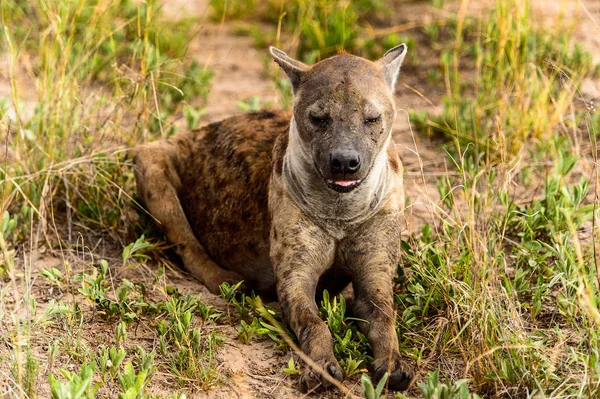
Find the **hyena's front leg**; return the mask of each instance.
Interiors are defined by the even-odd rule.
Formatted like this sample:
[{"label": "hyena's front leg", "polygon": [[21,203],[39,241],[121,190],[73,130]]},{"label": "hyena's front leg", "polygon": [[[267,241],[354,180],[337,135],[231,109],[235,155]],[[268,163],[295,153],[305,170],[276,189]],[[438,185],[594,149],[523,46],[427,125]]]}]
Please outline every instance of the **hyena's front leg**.
[{"label": "hyena's front leg", "polygon": [[287,204],[280,207],[275,212],[271,232],[271,258],[275,273],[278,298],[285,320],[299,339],[300,347],[322,370],[316,370],[306,366],[300,378],[300,387],[303,392],[317,388],[320,384],[329,385],[319,372],[323,371],[339,380],[343,380],[343,372],[334,356],[332,337],[326,324],[319,316],[318,309],[315,299],[316,289],[319,278],[333,262],[335,248],[333,239],[307,219],[302,216],[295,206]]},{"label": "hyena's front leg", "polygon": [[388,385],[391,390],[405,390],[410,386],[414,378],[412,367],[401,359],[395,325],[395,313],[393,307],[393,276],[399,259],[400,241],[400,218],[393,214],[374,218],[365,229],[361,229],[360,237],[354,237],[345,241],[341,251],[344,255],[346,264],[352,277],[355,296],[353,306],[353,310],[356,317],[365,321],[360,324],[361,329],[368,339],[374,355],[374,376],[377,381],[387,372],[389,372]]}]

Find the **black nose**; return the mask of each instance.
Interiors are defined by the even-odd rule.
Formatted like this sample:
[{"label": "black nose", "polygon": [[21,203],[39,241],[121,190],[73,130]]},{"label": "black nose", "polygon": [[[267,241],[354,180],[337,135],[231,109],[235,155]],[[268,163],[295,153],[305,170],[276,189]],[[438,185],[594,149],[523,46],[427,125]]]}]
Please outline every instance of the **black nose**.
[{"label": "black nose", "polygon": [[330,167],[332,173],[342,173],[346,175],[354,174],[358,172],[360,168],[361,163],[360,154],[356,151],[351,149],[344,148],[340,149],[336,149],[330,156]]}]

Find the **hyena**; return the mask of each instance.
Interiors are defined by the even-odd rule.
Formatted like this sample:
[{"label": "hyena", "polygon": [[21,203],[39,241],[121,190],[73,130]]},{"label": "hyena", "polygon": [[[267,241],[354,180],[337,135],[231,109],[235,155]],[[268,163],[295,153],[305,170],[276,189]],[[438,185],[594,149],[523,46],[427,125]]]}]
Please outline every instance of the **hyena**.
[{"label": "hyena", "polygon": [[276,294],[285,320],[297,336],[301,348],[319,367],[306,367],[300,378],[300,387],[304,392],[325,383],[322,372],[342,381],[344,373],[334,355],[332,338],[327,326],[319,316],[316,298],[325,289],[335,295],[351,283],[354,291],[353,312],[373,351],[375,380],[389,372],[388,386],[395,390],[407,389],[413,380],[413,370],[400,356],[394,320],[392,279],[400,256],[401,217],[405,203],[401,160],[392,139],[392,128],[396,115],[394,88],[407,47],[403,44],[390,50],[376,62],[348,54],[340,54],[309,66],[272,47],[269,52],[291,81],[294,97],[292,114],[265,111],[236,116],[193,131],[179,133],[165,140],[142,145],[135,149],[135,171],[139,197],[160,225],[182,259],[184,267],[213,293],[218,293],[220,283],[243,281],[246,288],[265,294]]}]

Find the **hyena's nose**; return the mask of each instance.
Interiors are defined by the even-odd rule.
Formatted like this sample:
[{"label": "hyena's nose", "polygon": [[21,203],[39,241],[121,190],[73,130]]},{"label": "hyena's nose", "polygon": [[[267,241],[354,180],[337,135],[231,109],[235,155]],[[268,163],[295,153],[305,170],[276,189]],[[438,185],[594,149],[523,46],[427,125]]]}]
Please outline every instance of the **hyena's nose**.
[{"label": "hyena's nose", "polygon": [[351,149],[343,148],[341,149],[336,149],[330,156],[330,168],[332,173],[342,173],[346,175],[356,174],[359,171],[361,164],[360,154],[356,151]]}]

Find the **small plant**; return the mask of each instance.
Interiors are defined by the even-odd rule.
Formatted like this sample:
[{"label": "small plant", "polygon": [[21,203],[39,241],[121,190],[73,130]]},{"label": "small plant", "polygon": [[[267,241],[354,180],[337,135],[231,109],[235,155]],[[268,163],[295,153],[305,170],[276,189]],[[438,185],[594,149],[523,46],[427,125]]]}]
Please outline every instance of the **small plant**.
[{"label": "small plant", "polygon": [[368,342],[366,338],[357,328],[346,315],[346,306],[345,299],[341,295],[330,300],[329,293],[325,290],[323,293],[323,299],[321,305],[321,314],[324,318],[332,334],[334,341],[334,352],[340,363],[346,375],[349,376],[365,372],[365,368],[359,368],[362,363],[372,361],[372,357],[368,355]]},{"label": "small plant", "polygon": [[65,279],[61,271],[54,267],[53,267],[49,269],[48,268],[44,268],[40,271],[40,275],[45,278],[53,285],[59,288],[62,288],[62,284],[63,284]]},{"label": "small plant", "polygon": [[189,105],[185,105],[183,109],[184,117],[186,121],[188,129],[193,130],[198,128],[200,124],[200,120],[202,116],[206,113],[206,108],[195,108]]},{"label": "small plant", "polygon": [[118,348],[112,347],[109,348],[102,346],[100,350],[100,354],[97,358],[98,368],[99,366],[99,371],[104,382],[108,381],[115,378],[126,355],[126,351],[122,346]]},{"label": "small plant", "polygon": [[199,303],[198,309],[196,311],[203,321],[209,323],[213,323],[217,321],[225,314],[221,311],[217,310],[214,306],[208,305],[204,303]]},{"label": "small plant", "polygon": [[[39,370],[39,361],[34,356],[29,345],[24,349],[25,360],[23,365],[14,363],[12,373],[14,379],[19,382],[19,384],[27,395],[32,396],[35,394],[35,387]],[[16,347],[13,351],[18,351],[22,349]],[[19,359],[19,355],[15,353],[15,358]]]},{"label": "small plant", "polygon": [[142,253],[143,251],[153,247],[151,243],[146,240],[144,234],[135,241],[135,242],[128,245],[123,249],[122,257],[123,261],[123,265],[125,265],[129,259],[134,258],[137,262],[142,262],[149,259],[149,256]]},{"label": "small plant", "polygon": [[388,377],[388,373],[385,373],[377,385],[377,387],[374,387],[371,379],[368,374],[364,373],[361,378],[361,382],[363,389],[363,395],[365,399],[380,399],[384,398],[383,393]]},{"label": "small plant", "polygon": [[156,367],[154,363],[154,359],[156,354],[154,351],[147,353],[145,351],[141,346],[137,345],[136,347],[135,362],[136,367],[140,370],[145,370],[150,377],[154,371]]},{"label": "small plant", "polygon": [[[134,320],[145,314],[150,315],[161,311],[160,306],[148,303],[144,298],[146,291],[145,285],[141,283],[135,284],[124,278],[122,284],[116,290],[117,297],[115,301],[109,297],[109,282],[107,278],[109,271],[108,264],[105,260],[101,260],[98,266],[94,268],[92,274],[80,273],[76,278],[82,281],[82,287],[78,290],[90,303],[94,304],[100,315],[104,316],[108,319],[117,317],[126,323],[130,323]],[[119,328],[121,332],[125,332],[125,324]]]},{"label": "small plant", "polygon": [[118,378],[123,392],[118,394],[118,399],[143,399],[147,397],[144,390],[145,386],[149,382],[148,375],[148,370],[141,369],[137,375],[131,362],[127,362],[124,367],[122,374],[119,374]]},{"label": "small plant", "polygon": [[127,337],[127,326],[125,322],[119,322],[116,327],[115,332],[115,340],[118,345],[121,345],[126,341]]},{"label": "small plant", "polygon": [[244,320],[240,320],[240,326],[238,329],[238,339],[244,343],[249,344],[253,337],[257,336],[262,329],[260,322],[257,318],[254,318],[251,324],[246,323]]},{"label": "small plant", "polygon": [[300,367],[295,364],[294,359],[293,357],[290,357],[287,367],[282,370],[284,374],[291,375],[299,375],[301,371]]},{"label": "small plant", "polygon": [[215,352],[222,343],[222,339],[213,332],[209,334],[205,334],[202,329],[193,326],[194,315],[199,306],[198,298],[189,296],[181,297],[175,297],[168,298],[164,305],[164,309],[167,313],[168,319],[162,320],[156,324],[158,335],[158,350],[161,356],[165,357],[172,374],[179,378],[181,382],[192,380],[198,381],[205,390],[220,380],[215,359]]},{"label": "small plant", "polygon": [[236,106],[240,109],[247,112],[254,112],[259,111],[262,109],[266,109],[271,108],[272,104],[269,102],[261,104],[261,100],[260,96],[254,96],[237,103]]},{"label": "small plant", "polygon": [[16,216],[11,216],[8,211],[5,211],[2,216],[2,220],[0,220],[0,279],[8,281],[10,275],[14,268],[14,256],[15,252],[14,249],[10,248],[10,244],[14,235],[18,221]]},{"label": "small plant", "polygon": [[524,207],[515,206],[509,223],[517,232],[524,242],[540,239],[546,241],[554,235],[574,229],[578,229],[587,220],[591,219],[593,215],[594,204],[583,204],[589,189],[589,179],[583,178],[577,183],[570,185],[565,184],[569,174],[578,159],[567,151],[562,151],[553,172],[546,177],[542,198],[534,200],[528,205]]},{"label": "small plant", "polygon": [[357,360],[352,358],[352,354],[350,354],[345,358],[340,360],[340,366],[344,369],[344,373],[346,377],[351,377],[358,374],[367,372],[367,368],[361,367],[363,364],[365,359],[361,359]]},{"label": "small plant", "polygon": [[238,338],[247,344],[255,335],[263,337],[267,337],[274,341],[277,347],[282,349],[287,348],[286,341],[279,335],[283,332],[289,336],[294,336],[288,330],[281,326],[277,327],[271,324],[267,319],[272,318],[277,320],[281,320],[280,315],[270,307],[264,306],[259,296],[253,295],[250,297],[242,293],[238,294],[237,291],[241,283],[231,286],[229,283],[225,282],[220,286],[221,296],[229,304],[234,306],[242,320],[240,328],[238,330]]},{"label": "small plant", "polygon": [[232,303],[234,302],[237,291],[243,282],[241,281],[236,284],[232,285],[227,282],[223,282],[220,286],[219,288],[221,297],[228,303]]},{"label": "small plant", "polygon": [[17,241],[15,236],[17,232],[17,227],[19,223],[19,219],[18,215],[11,215],[8,211],[4,211],[2,218],[0,221],[0,233],[6,240],[11,241]]},{"label": "small plant", "polygon": [[79,373],[75,373],[62,369],[60,371],[66,381],[61,381],[57,379],[51,374],[48,375],[51,391],[52,399],[91,399],[95,398],[97,392],[101,385],[101,383],[97,383],[92,385],[95,366],[92,364],[83,363]]},{"label": "small plant", "polygon": [[98,266],[93,268],[93,271],[91,275],[83,273],[79,274],[76,279],[81,281],[82,286],[78,290],[84,297],[101,308],[109,313],[109,315],[118,311],[117,307],[113,306],[112,302],[105,297],[108,290],[108,281],[105,279],[108,273],[108,262],[101,260]]},{"label": "small plant", "polygon": [[481,399],[478,395],[470,393],[467,384],[467,380],[462,380],[456,381],[451,387],[439,381],[439,369],[428,373],[426,383],[419,384],[420,389],[426,399]]},{"label": "small plant", "polygon": [[164,108],[170,116],[177,108],[180,103],[185,100],[189,102],[195,99],[201,99],[200,104],[205,104],[208,98],[214,73],[210,68],[201,66],[195,59],[184,72],[182,77],[178,75],[177,80],[171,84],[166,85],[168,92],[164,99],[160,100],[166,104]]}]

